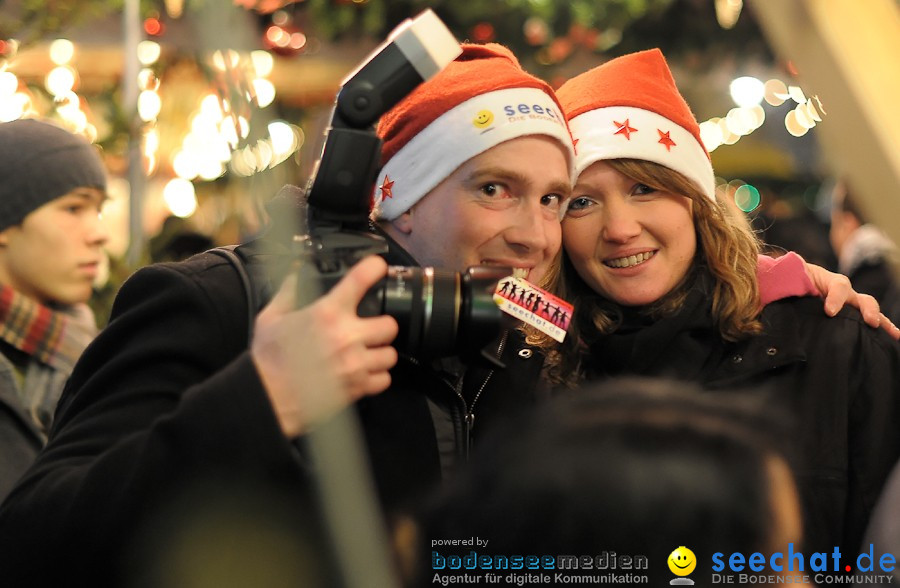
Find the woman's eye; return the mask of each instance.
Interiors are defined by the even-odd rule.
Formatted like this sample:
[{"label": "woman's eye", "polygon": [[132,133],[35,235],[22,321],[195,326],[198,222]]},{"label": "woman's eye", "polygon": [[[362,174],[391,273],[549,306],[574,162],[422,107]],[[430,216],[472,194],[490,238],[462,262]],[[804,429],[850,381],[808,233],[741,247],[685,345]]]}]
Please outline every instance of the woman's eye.
[{"label": "woman's eye", "polygon": [[586,197],[576,197],[571,199],[568,206],[567,211],[576,211],[583,210],[589,207],[593,204],[593,201]]},{"label": "woman's eye", "polygon": [[656,189],[646,185],[642,184],[637,184],[634,188],[633,193],[638,196],[654,194],[657,190]]}]

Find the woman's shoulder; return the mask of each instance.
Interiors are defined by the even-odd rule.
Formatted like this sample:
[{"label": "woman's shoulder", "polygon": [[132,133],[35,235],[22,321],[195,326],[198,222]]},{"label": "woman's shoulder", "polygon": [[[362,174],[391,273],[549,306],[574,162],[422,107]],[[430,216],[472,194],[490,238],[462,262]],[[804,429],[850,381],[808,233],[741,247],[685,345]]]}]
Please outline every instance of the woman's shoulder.
[{"label": "woman's shoulder", "polygon": [[828,316],[824,311],[824,304],[822,298],[815,296],[798,296],[781,299],[768,304],[763,310],[760,318],[764,324],[771,324],[777,321],[783,321],[790,317],[807,325],[831,325],[846,328],[856,328],[860,326],[866,326],[858,309],[846,305],[833,317]]},{"label": "woman's shoulder", "polygon": [[787,298],[771,303],[765,307],[760,317],[765,333],[778,334],[803,341],[808,345],[819,346],[828,343],[852,344],[856,343],[870,345],[881,348],[890,353],[897,353],[900,349],[900,345],[889,336],[884,330],[871,327],[867,325],[858,309],[846,305],[834,316],[825,315],[822,298],[812,296]]},{"label": "woman's shoulder", "polygon": [[858,373],[875,368],[885,378],[900,377],[900,346],[886,332],[867,326],[856,309],[844,309],[832,318],[824,313],[822,299],[815,297],[784,298],[767,306],[759,317],[763,327],[762,332],[734,343],[726,344],[721,361],[711,373],[708,381],[720,386],[743,382],[749,377],[766,377],[778,373],[792,373],[801,379],[793,382],[790,386],[806,386],[804,378],[815,377],[825,387],[838,383],[827,379],[841,377],[840,374]]}]

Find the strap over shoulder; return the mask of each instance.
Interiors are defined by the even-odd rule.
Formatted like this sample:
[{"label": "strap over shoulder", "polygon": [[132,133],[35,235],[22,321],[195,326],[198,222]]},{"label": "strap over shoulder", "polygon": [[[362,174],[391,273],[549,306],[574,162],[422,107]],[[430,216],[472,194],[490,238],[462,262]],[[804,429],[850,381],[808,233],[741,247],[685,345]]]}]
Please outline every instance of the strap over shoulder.
[{"label": "strap over shoulder", "polygon": [[281,281],[288,258],[284,251],[275,251],[256,240],[244,244],[223,246],[211,249],[207,252],[223,258],[233,266],[238,275],[244,290],[247,303],[248,331],[248,340],[252,337],[255,318],[258,312],[266,305],[273,295],[276,285]]}]

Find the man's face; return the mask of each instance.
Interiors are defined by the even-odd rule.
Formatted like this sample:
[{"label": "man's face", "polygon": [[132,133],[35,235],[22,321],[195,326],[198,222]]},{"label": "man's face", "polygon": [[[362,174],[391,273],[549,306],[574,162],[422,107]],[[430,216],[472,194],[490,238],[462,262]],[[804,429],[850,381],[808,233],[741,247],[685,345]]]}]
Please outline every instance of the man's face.
[{"label": "man's face", "polygon": [[542,136],[525,136],[501,143],[467,161],[405,213],[391,222],[390,234],[423,266],[435,266],[457,271],[478,265],[500,265],[527,269],[529,281],[538,282],[546,272],[561,246],[560,203],[568,197],[570,189],[566,152],[557,140]]},{"label": "man's face", "polygon": [[99,190],[91,188],[79,188],[38,208],[26,216],[21,224],[4,229],[0,234],[0,282],[39,302],[71,304],[88,301],[92,293],[92,283],[96,276],[103,254],[102,247],[109,236],[99,217],[105,197]]}]

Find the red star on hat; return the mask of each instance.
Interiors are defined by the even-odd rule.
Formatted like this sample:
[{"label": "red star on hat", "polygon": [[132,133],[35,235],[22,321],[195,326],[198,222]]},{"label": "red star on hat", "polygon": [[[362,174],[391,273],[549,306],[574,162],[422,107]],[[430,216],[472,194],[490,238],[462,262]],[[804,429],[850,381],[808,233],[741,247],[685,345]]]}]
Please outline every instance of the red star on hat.
[{"label": "red star on hat", "polygon": [[660,136],[658,143],[662,144],[667,147],[667,151],[671,151],[671,147],[676,146],[676,144],[670,137],[670,132],[664,132],[659,129],[657,129]]},{"label": "red star on hat", "polygon": [[393,198],[392,191],[392,187],[395,181],[390,181],[389,177],[385,176],[383,183],[380,187],[381,193],[381,200],[382,202],[389,198]]},{"label": "red star on hat", "polygon": [[623,134],[626,138],[626,139],[630,140],[630,133],[639,131],[635,128],[631,127],[630,128],[629,119],[627,119],[623,122],[614,121],[614,124],[617,125],[618,129],[614,134]]}]

